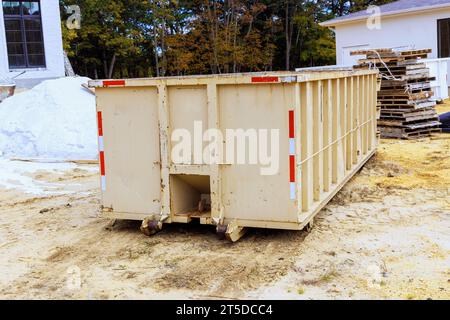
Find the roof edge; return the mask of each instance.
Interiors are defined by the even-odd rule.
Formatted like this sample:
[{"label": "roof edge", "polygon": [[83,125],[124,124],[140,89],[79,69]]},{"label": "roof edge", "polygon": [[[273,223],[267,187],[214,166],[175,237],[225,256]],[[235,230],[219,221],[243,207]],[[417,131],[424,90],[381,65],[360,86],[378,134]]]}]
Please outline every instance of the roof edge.
[{"label": "roof edge", "polygon": [[[431,11],[447,7],[450,7],[450,1],[449,3],[443,4],[433,5],[429,6],[417,7],[412,8],[393,11],[385,13],[381,13],[381,17],[387,17],[391,16],[404,15],[412,13],[419,11]],[[327,27],[332,27],[343,24],[359,21],[367,19],[371,15],[367,14],[366,15],[345,19],[334,21],[334,19],[319,23],[320,26]]]}]

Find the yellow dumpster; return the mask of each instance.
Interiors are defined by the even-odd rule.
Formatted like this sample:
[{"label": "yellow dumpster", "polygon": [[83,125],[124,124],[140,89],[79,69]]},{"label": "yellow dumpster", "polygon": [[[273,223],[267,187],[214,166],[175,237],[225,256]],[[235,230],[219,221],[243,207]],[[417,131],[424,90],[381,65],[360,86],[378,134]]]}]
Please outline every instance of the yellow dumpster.
[{"label": "yellow dumpster", "polygon": [[375,153],[377,145],[377,72],[368,70],[344,71],[321,71],[243,74],[91,81],[90,86],[96,88],[103,214],[114,219],[143,220],[142,230],[147,234],[157,233],[167,223],[187,223],[196,220],[203,224],[216,226],[219,233],[234,241],[239,239],[247,227],[299,230],[312,226],[314,217],[344,185]]}]

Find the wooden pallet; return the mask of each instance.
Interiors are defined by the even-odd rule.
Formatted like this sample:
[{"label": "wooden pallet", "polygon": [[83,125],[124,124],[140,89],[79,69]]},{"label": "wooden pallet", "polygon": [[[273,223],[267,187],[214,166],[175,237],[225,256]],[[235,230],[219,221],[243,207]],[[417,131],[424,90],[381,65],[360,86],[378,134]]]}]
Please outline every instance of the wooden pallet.
[{"label": "wooden pallet", "polygon": [[427,88],[417,89],[413,90],[409,88],[400,88],[388,89],[384,89],[377,94],[381,95],[396,95],[400,94],[407,95],[411,95],[430,94],[430,98],[434,94],[432,90],[431,86]]},{"label": "wooden pallet", "polygon": [[392,104],[386,104],[380,103],[380,105],[383,110],[386,109],[408,110],[422,109],[436,106],[436,102],[432,101],[428,102],[415,104],[414,105],[406,104],[398,104],[400,103]]},{"label": "wooden pallet", "polygon": [[408,131],[402,129],[388,130],[384,128],[381,129],[381,138],[386,139],[404,139],[409,140],[414,139],[425,138],[430,136],[433,134],[441,133],[442,129],[438,127],[433,127],[435,128],[430,128],[413,131],[408,132]]},{"label": "wooden pallet", "polygon": [[367,58],[358,60],[358,64],[362,65],[373,64],[381,65],[388,64],[396,64],[397,66],[406,65],[416,64],[418,60],[425,59],[427,58],[427,54],[419,54],[421,55],[416,55],[388,56],[387,55],[379,57],[375,55],[367,56]]},{"label": "wooden pallet", "polygon": [[396,84],[393,83],[389,85],[387,84],[382,84],[381,92],[385,91],[384,90],[388,91],[393,90],[404,90],[404,92],[417,93],[424,90],[431,90],[432,88],[430,82],[415,83],[407,84],[401,84],[400,82]]},{"label": "wooden pallet", "polygon": [[408,93],[403,90],[400,90],[396,92],[392,92],[382,91],[378,93],[378,99],[381,100],[407,100],[412,101],[423,100],[431,98],[434,94],[434,92],[432,91],[426,91],[412,94]]},{"label": "wooden pallet", "polygon": [[[425,69],[427,68],[425,63],[418,62],[415,64],[400,66],[395,66],[395,65],[390,68],[391,71],[412,71],[416,70]],[[384,66],[380,69],[384,69],[386,70]]]},{"label": "wooden pallet", "polygon": [[380,111],[378,123],[382,138],[393,138],[408,139],[427,136],[439,129],[440,125],[438,116],[434,108],[436,103],[429,99],[434,95],[430,83],[436,79],[430,75],[430,71],[421,60],[433,51],[431,49],[415,50],[405,50],[401,51],[385,48],[353,51],[350,55],[365,55],[365,58],[359,59],[357,69],[364,69],[375,68],[379,69],[381,78],[378,95],[378,107]]},{"label": "wooden pallet", "polygon": [[384,99],[378,98],[378,100],[382,106],[383,105],[399,104],[402,105],[416,105],[430,102],[429,99],[414,100],[404,99],[405,98],[401,99]]},{"label": "wooden pallet", "polygon": [[[435,81],[436,79],[435,77],[431,77],[428,75],[426,76],[420,75],[416,76],[411,76],[411,77],[399,80],[383,80],[382,83],[382,88],[384,87],[399,86],[405,86],[415,84],[426,84],[432,81]],[[407,76],[402,76],[405,77]]]},{"label": "wooden pallet", "polygon": [[411,50],[401,51],[401,55],[411,55],[418,54],[420,55],[432,53],[432,49],[420,49],[418,50]]},{"label": "wooden pallet", "polygon": [[386,75],[393,76],[403,81],[412,79],[416,79],[422,77],[422,78],[426,78],[430,77],[430,74],[429,69],[419,69],[406,71],[406,70],[400,71],[402,70],[394,70],[390,69],[390,70],[383,68],[379,68],[380,73],[384,75]]},{"label": "wooden pallet", "polygon": [[421,116],[410,117],[403,119],[389,119],[385,118],[381,119],[378,123],[379,126],[388,127],[395,127],[410,128],[410,126],[414,126],[415,127],[418,125],[426,124],[427,125],[439,123],[439,119],[437,115],[433,117],[434,116],[427,115],[423,115]]},{"label": "wooden pallet", "polygon": [[[360,55],[365,55],[370,56],[376,54],[378,54],[382,56],[390,55],[403,56],[422,55],[432,53],[432,49],[420,49],[402,50],[398,50],[391,48],[373,48],[375,49],[370,49],[360,50],[352,52],[352,53],[356,53]],[[355,55],[357,54],[352,54]]]},{"label": "wooden pallet", "polygon": [[424,108],[426,109],[410,110],[394,110],[382,109],[381,111],[381,115],[383,119],[393,119],[397,120],[401,119],[405,119],[421,117],[427,117],[432,118],[437,117],[437,113],[435,109],[433,108]]},{"label": "wooden pallet", "polygon": [[407,131],[405,132],[410,132],[432,128],[439,127],[442,125],[439,121],[435,120],[436,121],[428,121],[416,123],[408,124],[404,124],[399,126],[393,125],[389,125],[387,126],[383,125],[379,125],[380,130],[390,130],[399,129]]},{"label": "wooden pallet", "polygon": [[359,55],[367,55],[372,53],[375,51],[381,54],[385,53],[389,53],[393,51],[393,49],[391,48],[376,48],[372,49],[369,49],[357,50],[350,52],[351,57],[352,56]]}]

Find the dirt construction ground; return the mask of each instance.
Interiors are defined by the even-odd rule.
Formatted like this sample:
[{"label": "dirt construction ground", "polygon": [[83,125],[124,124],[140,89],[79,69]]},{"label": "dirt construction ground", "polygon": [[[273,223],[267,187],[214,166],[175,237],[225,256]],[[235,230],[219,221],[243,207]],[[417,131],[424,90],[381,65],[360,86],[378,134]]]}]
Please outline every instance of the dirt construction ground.
[{"label": "dirt construction ground", "polygon": [[212,227],[192,225],[170,225],[150,239],[139,232],[139,223],[122,221],[111,227],[108,220],[99,217],[99,186],[96,165],[75,165],[63,170],[41,169],[24,176],[43,192],[27,193],[18,186],[24,181],[11,181],[10,185],[0,189],[0,299],[132,299],[219,298],[232,299],[255,298],[280,299],[450,299],[450,135],[440,135],[433,138],[416,141],[382,140],[378,153],[317,217],[315,226],[311,233],[267,230],[251,230],[240,242],[233,244],[218,239]]}]

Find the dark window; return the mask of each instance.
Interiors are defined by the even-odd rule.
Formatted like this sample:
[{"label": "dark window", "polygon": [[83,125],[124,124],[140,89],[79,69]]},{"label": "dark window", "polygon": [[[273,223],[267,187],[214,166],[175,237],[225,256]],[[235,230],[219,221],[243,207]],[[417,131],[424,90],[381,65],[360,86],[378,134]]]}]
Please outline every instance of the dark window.
[{"label": "dark window", "polygon": [[450,19],[441,19],[443,20],[438,20],[438,50],[439,58],[441,58],[450,57]]},{"label": "dark window", "polygon": [[42,29],[42,25],[40,5],[40,1],[37,0],[33,1],[2,1],[5,21],[5,25],[9,65],[11,69],[18,68],[28,68],[45,67],[45,55]]}]

